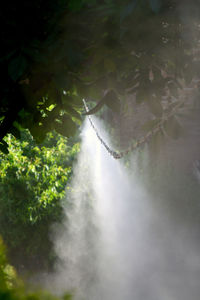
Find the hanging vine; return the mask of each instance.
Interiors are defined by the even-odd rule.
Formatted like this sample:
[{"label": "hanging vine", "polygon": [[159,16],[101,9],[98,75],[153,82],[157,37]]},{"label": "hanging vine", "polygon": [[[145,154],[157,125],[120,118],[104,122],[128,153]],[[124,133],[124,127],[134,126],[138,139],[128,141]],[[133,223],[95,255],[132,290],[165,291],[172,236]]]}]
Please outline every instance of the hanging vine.
[{"label": "hanging vine", "polygon": [[[110,148],[110,147],[103,139],[99,133],[93,122],[91,117],[88,114],[88,118],[91,125],[96,134],[97,137],[101,143],[112,157],[116,159],[120,159],[131,152],[132,152],[138,148],[146,143],[148,143],[152,138],[154,136],[159,132],[161,131],[161,132],[165,131],[164,129],[164,125],[165,125],[167,121],[177,113],[178,109],[182,107],[185,103],[185,99],[181,101],[179,101],[174,105],[170,112],[163,114],[163,116],[160,121],[155,127],[148,131],[148,133],[141,137],[137,140],[130,147],[125,150],[121,151],[116,151]],[[85,100],[83,98],[83,101],[86,113],[90,110],[89,109],[87,105]]]}]

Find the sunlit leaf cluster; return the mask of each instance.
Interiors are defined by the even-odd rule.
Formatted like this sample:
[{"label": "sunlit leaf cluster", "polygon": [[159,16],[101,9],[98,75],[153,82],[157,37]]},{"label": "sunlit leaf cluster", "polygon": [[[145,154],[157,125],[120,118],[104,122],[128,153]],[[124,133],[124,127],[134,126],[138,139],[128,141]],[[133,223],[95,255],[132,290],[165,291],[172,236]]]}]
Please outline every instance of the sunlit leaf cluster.
[{"label": "sunlit leaf cluster", "polygon": [[23,130],[21,141],[10,135],[7,136],[6,141],[9,146],[9,154],[0,153],[0,232],[9,248],[11,254],[11,258],[18,264],[24,260],[24,264],[29,260],[33,262],[37,260],[37,256],[45,256],[45,251],[49,250],[46,260],[48,261],[50,253],[51,245],[48,232],[53,222],[58,222],[62,219],[63,213],[61,200],[65,197],[65,186],[69,181],[72,170],[72,164],[79,150],[79,144],[75,143],[73,146],[68,142],[66,138],[54,133],[50,133],[42,145],[38,146],[28,131]]}]

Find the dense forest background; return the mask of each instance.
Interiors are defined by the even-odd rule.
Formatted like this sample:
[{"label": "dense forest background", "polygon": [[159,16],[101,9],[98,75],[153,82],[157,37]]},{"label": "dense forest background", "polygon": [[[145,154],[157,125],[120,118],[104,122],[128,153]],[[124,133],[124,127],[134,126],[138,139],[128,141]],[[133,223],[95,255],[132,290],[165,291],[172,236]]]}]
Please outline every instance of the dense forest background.
[{"label": "dense forest background", "polygon": [[[110,132],[114,132],[116,146],[123,149],[129,146],[140,136],[146,136],[150,132],[155,132],[155,136],[162,135],[178,140],[182,133],[182,125],[177,116],[186,110],[199,108],[199,81],[200,59],[199,55],[200,27],[200,5],[198,0],[187,1],[169,0],[75,0],[25,1],[16,1],[6,2],[0,13],[1,36],[0,65],[1,78],[0,88],[0,233],[6,245],[9,261],[20,274],[53,269],[56,259],[49,233],[50,226],[56,222],[61,222],[63,217],[62,200],[67,193],[66,186],[70,181],[73,171],[73,164],[79,151],[79,128],[84,118],[84,114],[88,115],[100,112],[102,118],[106,121]],[[3,242],[0,241],[0,296],[4,299],[51,299],[41,293],[29,295],[13,269],[7,262]],[[92,108],[86,113],[83,106],[83,98]],[[194,103],[190,102],[185,89],[193,94]],[[69,299],[69,294],[63,299]]]}]

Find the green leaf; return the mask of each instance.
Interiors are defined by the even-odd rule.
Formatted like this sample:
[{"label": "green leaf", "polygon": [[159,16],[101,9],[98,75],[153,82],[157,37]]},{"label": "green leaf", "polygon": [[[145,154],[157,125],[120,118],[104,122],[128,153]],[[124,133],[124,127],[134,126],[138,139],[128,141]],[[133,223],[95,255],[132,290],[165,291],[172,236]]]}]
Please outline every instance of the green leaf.
[{"label": "green leaf", "polygon": [[48,107],[46,107],[46,110],[50,111],[50,112],[55,108],[56,104],[52,104]]},{"label": "green leaf", "polygon": [[44,127],[44,126],[35,125],[33,126],[29,129],[30,131],[30,132],[34,138],[37,143],[41,143],[43,142],[45,138],[47,133],[47,129],[45,128]]},{"label": "green leaf", "polygon": [[62,135],[68,137],[73,136],[76,132],[77,128],[76,124],[69,116],[65,115],[58,120],[62,122],[55,121],[54,123],[54,127],[57,132]]},{"label": "green leaf", "polygon": [[72,116],[70,117],[73,117],[79,121],[82,121],[82,118],[79,112],[78,112],[69,105],[65,105],[64,107],[67,112],[68,113]]},{"label": "green leaf", "polygon": [[28,65],[27,59],[22,55],[19,55],[19,56],[15,58],[12,60],[11,61],[8,66],[8,73],[12,80],[17,81],[24,73]]}]

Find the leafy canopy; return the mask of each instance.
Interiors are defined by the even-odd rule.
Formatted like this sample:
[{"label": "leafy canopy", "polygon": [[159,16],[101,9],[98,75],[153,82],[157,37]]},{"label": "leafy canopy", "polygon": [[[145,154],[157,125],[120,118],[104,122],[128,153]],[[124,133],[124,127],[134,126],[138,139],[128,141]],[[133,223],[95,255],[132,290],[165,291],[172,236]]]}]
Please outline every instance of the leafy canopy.
[{"label": "leafy canopy", "polygon": [[79,143],[75,143],[71,145],[67,138],[61,136],[55,133],[49,133],[43,143],[39,146],[36,144],[31,135],[27,130],[23,130],[21,140],[17,139],[10,134],[5,139],[9,147],[9,154],[0,153],[0,233],[6,242],[11,260],[15,266],[23,266],[29,269],[40,269],[47,268],[53,264],[54,256],[52,246],[52,242],[49,236],[49,232],[51,224],[57,222],[61,222],[63,216],[62,201],[65,197],[65,188],[70,179],[72,171],[72,164],[79,150]]},{"label": "leafy canopy", "polygon": [[8,146],[6,141],[1,139],[9,132],[19,137],[21,128],[28,128],[37,142],[41,142],[47,133],[53,129],[65,136],[73,135],[81,121],[82,103],[83,98],[98,102],[97,107],[89,113],[94,113],[105,104],[118,113],[126,101],[127,95],[136,95],[137,105],[144,103],[148,106],[151,113],[158,119],[162,118],[164,111],[162,100],[164,95],[168,104],[173,100],[178,98],[179,90],[184,86],[190,84],[191,80],[198,75],[199,70],[198,47],[194,50],[194,44],[198,45],[199,35],[198,19],[200,14],[198,2],[194,0],[190,1],[166,0],[56,0],[45,1],[37,0],[35,1],[18,1],[6,2],[5,8],[1,10],[0,17],[2,27],[0,62],[2,77],[0,84],[1,93],[0,112],[0,149],[6,153]]}]

